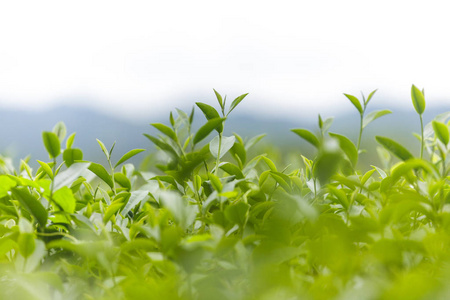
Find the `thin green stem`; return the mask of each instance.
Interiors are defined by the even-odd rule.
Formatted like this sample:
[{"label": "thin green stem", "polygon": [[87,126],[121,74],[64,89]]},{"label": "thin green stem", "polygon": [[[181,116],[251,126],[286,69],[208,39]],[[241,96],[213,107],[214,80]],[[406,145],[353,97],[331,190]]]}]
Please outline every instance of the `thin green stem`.
[{"label": "thin green stem", "polygon": [[222,133],[219,133],[219,145],[218,152],[216,160],[215,170],[214,175],[218,176],[218,172],[219,166],[218,168],[220,161],[220,156],[222,140]]},{"label": "thin green stem", "polygon": [[361,144],[361,140],[363,129],[363,116],[365,115],[361,114],[361,116],[359,124],[359,129],[358,146],[356,147],[358,151],[359,154],[359,148]]},{"label": "thin green stem", "polygon": [[111,161],[109,158],[108,161],[111,171],[112,183],[113,185],[112,190],[114,195],[116,195],[115,181],[114,176],[114,169],[111,163]]},{"label": "thin green stem", "polygon": [[423,121],[422,114],[420,114],[421,131],[421,146],[420,157],[422,160],[423,156],[424,142],[424,136]]}]

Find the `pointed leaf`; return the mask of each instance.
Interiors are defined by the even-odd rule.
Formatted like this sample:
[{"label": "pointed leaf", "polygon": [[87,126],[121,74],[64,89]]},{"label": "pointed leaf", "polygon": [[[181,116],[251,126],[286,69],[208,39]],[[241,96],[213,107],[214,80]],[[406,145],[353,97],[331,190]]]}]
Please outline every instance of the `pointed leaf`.
[{"label": "pointed leaf", "polygon": [[178,155],[174,148],[170,145],[162,140],[147,134],[144,134],[149,140],[153,142],[156,146],[162,150],[171,154],[175,157],[178,157]]},{"label": "pointed leaf", "polygon": [[234,100],[233,101],[227,114],[227,115],[230,114],[233,109],[249,94],[247,93],[245,94],[244,94],[238,97]]},{"label": "pointed leaf", "polygon": [[76,204],[76,200],[71,189],[69,187],[65,186],[56,191],[53,195],[53,201],[55,201],[58,206],[64,211],[68,213],[74,213],[75,211]]},{"label": "pointed leaf", "polygon": [[412,85],[411,90],[411,96],[414,107],[416,111],[419,115],[423,114],[423,113],[425,109],[425,99],[423,93],[414,85]]},{"label": "pointed leaf", "polygon": [[60,153],[60,142],[57,135],[56,134],[52,132],[46,132],[45,130],[42,134],[43,140],[45,147],[51,158],[56,158]]},{"label": "pointed leaf", "polygon": [[110,160],[110,156],[109,152],[103,142],[98,139],[96,139],[102,150],[106,157],[108,161]]},{"label": "pointed leaf", "polygon": [[245,144],[245,150],[247,151],[253,146],[266,136],[266,134],[263,134],[256,136],[252,138],[246,143]]},{"label": "pointed leaf", "polygon": [[114,185],[110,174],[107,171],[102,165],[95,163],[92,162],[88,168],[88,169],[96,175],[106,183],[109,187],[113,188]]},{"label": "pointed leaf", "polygon": [[195,108],[193,105],[191,112],[189,116],[189,123],[191,124],[193,123]]},{"label": "pointed leaf", "polygon": [[58,122],[54,127],[52,131],[52,132],[56,134],[59,140],[60,141],[62,142],[63,141],[65,137],[67,132],[65,124],[62,122]]},{"label": "pointed leaf", "polygon": [[360,102],[355,96],[347,94],[344,93],[344,94],[351,102],[359,112],[361,114],[363,114],[363,109]]},{"label": "pointed leaf", "polygon": [[374,111],[366,115],[363,120],[363,128],[365,128],[368,124],[377,119],[387,114],[389,114],[393,112],[389,110],[377,110],[379,111]]},{"label": "pointed leaf", "polygon": [[114,174],[114,178],[115,182],[116,182],[121,186],[129,190],[131,190],[131,183],[127,176],[122,173],[118,172]]},{"label": "pointed leaf", "polygon": [[291,129],[291,131],[295,133],[308,142],[317,148],[319,148],[320,144],[320,143],[316,136],[308,130],[304,129]]},{"label": "pointed leaf", "polygon": [[245,178],[241,170],[235,165],[231,163],[227,162],[224,162],[219,165],[219,168],[223,170],[227,173],[236,177],[236,179],[243,179]]},{"label": "pointed leaf", "polygon": [[245,223],[247,218],[247,213],[249,210],[250,206],[247,204],[243,202],[239,202],[237,203],[229,206],[225,209],[224,213],[226,218],[234,224],[236,224],[242,227]]},{"label": "pointed leaf", "polygon": [[114,168],[115,168],[122,163],[126,161],[132,157],[146,150],[144,149],[134,149],[132,150],[131,150],[121,157],[117,163],[115,164]]},{"label": "pointed leaf", "polygon": [[[219,113],[215,110],[215,108],[207,104],[199,102],[196,102],[196,105],[201,109],[207,120],[211,120],[216,118],[220,118],[220,117]],[[219,132],[219,133],[223,131],[223,126],[222,124],[215,129]]]},{"label": "pointed leaf", "polygon": [[407,160],[413,158],[413,155],[404,147],[400,144],[391,139],[385,137],[377,136],[375,137],[378,143],[379,143],[385,148],[393,154],[402,160]]},{"label": "pointed leaf", "polygon": [[198,143],[209,135],[213,130],[219,128],[217,127],[222,126],[222,122],[226,119],[224,118],[213,118],[215,119],[211,119],[198,130],[194,137],[193,143],[196,144]]},{"label": "pointed leaf", "polygon": [[46,163],[39,160],[36,161],[41,165],[41,166],[44,171],[50,178],[51,179],[53,179],[53,173],[51,167]]},{"label": "pointed leaf", "polygon": [[432,125],[435,133],[438,138],[444,145],[448,145],[449,141],[449,131],[448,127],[444,123],[436,121],[432,121]]},{"label": "pointed leaf", "polygon": [[45,227],[47,222],[48,217],[48,213],[47,211],[38,199],[37,199],[30,193],[26,187],[15,187],[11,189],[12,193],[17,200],[19,200],[20,204],[32,215],[33,215],[40,225],[41,227]]},{"label": "pointed leaf", "polygon": [[335,138],[339,141],[339,145],[340,147],[344,152],[354,167],[356,166],[358,159],[358,152],[356,147],[351,140],[346,137],[346,136],[334,133],[329,133],[330,136]]},{"label": "pointed leaf", "polygon": [[214,89],[213,89],[217,99],[219,103],[220,107],[223,107],[223,100],[221,95]]},{"label": "pointed leaf", "polygon": [[168,137],[175,141],[177,140],[177,136],[174,130],[171,128],[163,124],[159,123],[152,123],[151,125]]},{"label": "pointed leaf", "polygon": [[367,106],[369,102],[375,93],[376,93],[377,89],[376,89],[370,93],[367,99],[366,101],[365,99],[365,105]]},{"label": "pointed leaf", "polygon": [[70,149],[72,147],[76,133],[73,133],[67,138],[66,143],[66,149]]},{"label": "pointed leaf", "polygon": [[81,149],[75,148],[69,148],[63,151],[63,159],[67,166],[70,167],[75,161],[84,159],[83,158],[83,153]]},{"label": "pointed leaf", "polygon": [[137,205],[148,198],[148,193],[150,192],[143,190],[139,190],[131,192],[131,195],[121,212],[122,215],[126,216],[131,209],[132,209]]},{"label": "pointed leaf", "polygon": [[210,152],[216,159],[219,155],[219,159],[223,157],[233,146],[236,140],[235,136],[232,136],[228,137],[222,136],[222,140],[220,144],[220,150],[219,147],[219,143],[220,139],[218,135],[212,139],[209,145],[210,145]]},{"label": "pointed leaf", "polygon": [[54,189],[57,190],[64,186],[71,187],[72,183],[76,180],[87,170],[91,163],[89,162],[81,162],[79,163],[75,163],[72,165],[67,169],[57,174],[54,179]]}]

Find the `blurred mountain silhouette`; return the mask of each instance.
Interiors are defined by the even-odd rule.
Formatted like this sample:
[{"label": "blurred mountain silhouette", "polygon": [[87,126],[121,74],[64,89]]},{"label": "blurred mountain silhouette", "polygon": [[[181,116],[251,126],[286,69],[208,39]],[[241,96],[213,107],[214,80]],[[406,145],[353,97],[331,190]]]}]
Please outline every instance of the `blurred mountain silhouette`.
[{"label": "blurred mountain silhouette", "polygon": [[[47,161],[48,157],[42,142],[42,131],[50,131],[57,122],[62,121],[66,124],[68,135],[76,131],[76,138],[73,146],[83,150],[86,159],[101,162],[105,159],[95,139],[100,139],[108,148],[116,141],[113,159],[117,159],[126,152],[134,148],[142,148],[154,151],[155,147],[142,133],[156,135],[157,131],[149,123],[160,123],[169,124],[168,115],[149,118],[148,122],[130,122],[81,107],[57,107],[49,110],[36,112],[0,109],[0,153],[12,157],[16,166],[21,158],[31,155],[30,164],[35,165],[36,159]],[[314,132],[318,131],[317,121],[311,121],[311,116],[294,120],[277,116],[261,118],[255,115],[236,111],[231,114],[225,125],[225,135],[231,135],[234,131],[244,138],[248,138],[265,133],[265,141],[287,150],[300,149],[310,153],[314,149],[289,130],[295,128],[307,128]],[[414,154],[420,145],[411,132],[420,132],[420,125],[419,118],[412,108],[407,110],[393,110],[393,114],[387,115],[373,122],[365,129],[362,147],[370,151],[377,145],[374,139],[375,134],[394,138],[399,142],[407,146],[417,144],[417,149],[411,149]],[[359,115],[354,111],[334,116],[334,122],[329,131],[344,134],[356,141],[359,128]],[[443,107],[430,107],[424,112],[424,120],[425,124],[429,122],[437,115],[447,110]],[[201,112],[197,109],[195,115],[194,129],[199,128],[205,120]],[[374,106],[369,108],[368,112],[382,108]],[[145,157],[142,155],[134,161],[136,162]],[[324,114],[323,118],[329,117]]]}]

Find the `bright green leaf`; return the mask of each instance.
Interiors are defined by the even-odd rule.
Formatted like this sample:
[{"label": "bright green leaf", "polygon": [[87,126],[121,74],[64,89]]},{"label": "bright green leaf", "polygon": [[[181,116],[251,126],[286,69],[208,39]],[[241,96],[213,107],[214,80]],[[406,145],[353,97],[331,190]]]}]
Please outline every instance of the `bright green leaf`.
[{"label": "bright green leaf", "polygon": [[423,113],[425,109],[425,99],[423,93],[414,85],[412,85],[411,90],[411,96],[414,107],[416,111],[419,115],[423,114]]},{"label": "bright green leaf", "polygon": [[114,168],[115,168],[129,159],[134,156],[146,150],[144,149],[135,149],[131,150],[121,157],[117,163],[115,164]]},{"label": "bright green leaf", "polygon": [[413,155],[404,147],[400,144],[391,139],[385,137],[377,136],[375,137],[378,143],[379,143],[393,154],[402,160],[407,160],[413,158]]},{"label": "bright green leaf", "polygon": [[15,187],[11,189],[14,196],[20,203],[29,213],[33,215],[40,225],[41,227],[45,227],[47,222],[48,216],[48,212],[40,202],[29,192],[27,188],[23,187]]},{"label": "bright green leaf", "polygon": [[88,169],[96,175],[106,183],[109,187],[113,188],[114,185],[111,176],[103,166],[99,164],[95,163],[91,163]]},{"label": "bright green leaf", "polygon": [[51,158],[55,158],[59,155],[61,150],[60,146],[60,142],[57,135],[55,133],[51,132],[43,131],[42,136],[45,147]]},{"label": "bright green leaf", "polygon": [[374,111],[366,115],[363,120],[363,128],[365,128],[368,124],[377,119],[387,114],[389,114],[393,112],[389,110],[380,110],[378,111]]},{"label": "bright green leaf", "polygon": [[435,134],[438,138],[444,145],[448,145],[449,141],[449,131],[448,126],[441,122],[436,121],[432,121],[432,124]]},{"label": "bright green leaf", "polygon": [[360,102],[355,96],[347,94],[344,93],[344,94],[351,102],[359,112],[360,114],[364,114],[362,113],[364,112]]},{"label": "bright green leaf", "polygon": [[320,144],[320,143],[316,136],[308,130],[304,129],[291,129],[291,131],[295,133],[308,142],[317,148],[319,148]]},{"label": "bright green leaf", "polygon": [[53,201],[64,211],[68,213],[74,213],[75,211],[76,204],[76,200],[71,189],[66,186],[64,186],[53,193]]},{"label": "bright green leaf", "polygon": [[209,135],[214,129],[218,128],[218,126],[222,126],[222,122],[226,119],[224,118],[215,118],[207,121],[207,123],[202,126],[197,132],[194,137],[193,143],[196,144],[198,143]]}]

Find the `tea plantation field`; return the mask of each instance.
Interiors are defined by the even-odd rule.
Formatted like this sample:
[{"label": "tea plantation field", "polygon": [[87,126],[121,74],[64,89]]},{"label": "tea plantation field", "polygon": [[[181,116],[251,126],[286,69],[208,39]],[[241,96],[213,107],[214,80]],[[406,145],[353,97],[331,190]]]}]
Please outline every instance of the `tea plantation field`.
[{"label": "tea plantation field", "polygon": [[[450,195],[448,154],[450,113],[439,114],[428,124],[424,124],[425,104],[424,91],[412,85],[411,98],[419,130],[415,149],[408,149],[389,136],[376,136],[377,148],[364,149],[361,141],[367,126],[376,127],[391,110],[370,111],[368,107],[375,95],[374,91],[362,99],[344,93],[343,101],[350,101],[355,108],[355,119],[359,120],[358,139],[351,140],[348,133],[333,131],[333,119],[319,116],[316,129],[290,128],[292,139],[301,139],[314,147],[314,154],[305,156],[303,149],[280,158],[277,147],[259,148],[264,135],[243,138],[237,133],[226,137],[227,118],[248,94],[241,95],[229,103],[216,91],[214,105],[197,102],[192,111],[186,112],[180,110],[170,113],[168,122],[150,124],[159,134],[144,134],[150,149],[130,149],[113,160],[114,146],[96,140],[105,158],[101,161],[86,161],[74,134],[68,134],[63,122],[42,133],[42,142],[49,156],[34,159],[41,167],[32,169],[28,159],[21,160],[19,168],[14,168],[9,158],[0,156],[0,299],[231,299],[235,300],[274,299],[449,299],[450,294]],[[367,166],[361,166],[360,161],[368,154],[379,157]],[[132,157],[143,159],[140,167],[129,163]],[[193,126],[195,117],[203,120],[200,126]]]}]

